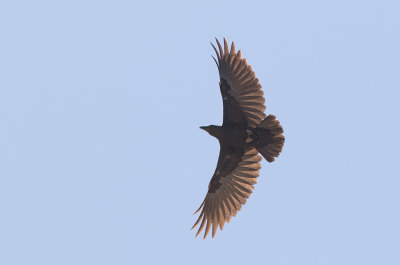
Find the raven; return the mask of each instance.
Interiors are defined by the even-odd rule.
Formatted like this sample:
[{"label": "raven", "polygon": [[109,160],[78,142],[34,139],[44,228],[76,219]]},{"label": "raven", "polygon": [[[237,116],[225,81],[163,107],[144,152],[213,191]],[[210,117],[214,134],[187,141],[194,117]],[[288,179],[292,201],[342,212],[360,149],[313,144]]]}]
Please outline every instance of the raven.
[{"label": "raven", "polygon": [[230,50],[224,37],[224,50],[217,38],[218,49],[211,43],[218,59],[212,56],[218,68],[220,79],[219,85],[223,101],[223,126],[212,125],[199,127],[219,140],[220,150],[218,161],[215,172],[210,181],[206,197],[195,214],[201,210],[200,215],[192,229],[201,222],[196,238],[206,225],[204,240],[208,234],[212,224],[212,237],[214,238],[218,225],[223,229],[225,222],[229,222],[232,216],[236,214],[246,202],[253,190],[259,174],[261,157],[257,154],[260,153],[268,162],[272,162],[281,152],[284,142],[283,130],[279,122],[274,115],[265,115],[265,102],[259,81],[245,59],[241,57],[241,51],[235,52],[235,46],[233,41]]}]

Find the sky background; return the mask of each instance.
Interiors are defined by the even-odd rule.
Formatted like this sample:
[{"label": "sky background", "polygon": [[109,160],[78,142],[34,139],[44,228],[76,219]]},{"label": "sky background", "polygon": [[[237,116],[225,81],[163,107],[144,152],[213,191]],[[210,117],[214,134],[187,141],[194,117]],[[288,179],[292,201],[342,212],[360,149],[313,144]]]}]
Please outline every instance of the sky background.
[{"label": "sky background", "polygon": [[[399,165],[400,105],[400,2],[393,1],[189,1],[22,1],[0,1],[0,265],[50,264],[98,265],[107,264],[212,264],[400,265],[400,174]],[[275,114],[285,129],[286,143],[280,157],[272,165],[263,160],[260,177],[253,194],[237,216],[211,239],[194,238],[196,232],[189,230],[198,217],[192,215],[203,200],[216,165],[219,149],[217,140],[198,128],[202,125],[220,124],[222,120],[222,101],[219,93],[217,68],[211,57],[213,37],[232,39],[255,71],[263,87],[268,113]]]}]

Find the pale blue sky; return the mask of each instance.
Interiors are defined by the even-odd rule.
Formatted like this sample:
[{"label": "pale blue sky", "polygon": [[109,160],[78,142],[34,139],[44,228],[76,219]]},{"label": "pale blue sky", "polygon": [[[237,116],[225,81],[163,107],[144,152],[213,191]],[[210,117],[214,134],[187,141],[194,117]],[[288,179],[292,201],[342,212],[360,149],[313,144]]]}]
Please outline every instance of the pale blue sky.
[{"label": "pale blue sky", "polygon": [[[400,265],[400,172],[399,168],[400,62],[400,3],[395,1],[200,1],[196,4],[189,1],[0,1],[0,264],[50,264],[98,265],[105,264],[170,264],[373,265]],[[219,92],[217,67],[210,56],[213,52],[209,42],[224,36],[235,43],[252,66],[264,89],[268,113],[275,114],[285,129],[286,143],[281,156],[272,164],[263,161],[260,178],[253,194],[237,216],[211,239],[194,238],[195,231],[189,230],[197,218],[192,215],[204,198],[208,183],[216,166],[219,146],[216,140],[200,129],[200,125],[221,124],[222,104]]]}]

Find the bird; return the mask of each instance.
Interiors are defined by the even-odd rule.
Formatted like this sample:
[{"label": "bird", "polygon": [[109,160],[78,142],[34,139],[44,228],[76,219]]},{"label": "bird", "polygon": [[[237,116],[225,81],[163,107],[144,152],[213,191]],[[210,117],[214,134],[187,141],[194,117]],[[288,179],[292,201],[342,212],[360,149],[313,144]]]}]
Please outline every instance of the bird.
[{"label": "bird", "polygon": [[223,119],[222,126],[212,125],[199,127],[218,139],[220,146],[219,157],[215,171],[209,183],[207,193],[199,208],[194,214],[201,212],[192,229],[200,223],[196,238],[205,226],[204,240],[212,227],[212,237],[213,239],[219,226],[221,231],[226,223],[230,222],[231,217],[235,217],[237,213],[246,202],[253,190],[259,175],[261,157],[259,153],[269,162],[273,162],[281,153],[285,140],[282,127],[274,115],[266,116],[264,112],[266,108],[264,94],[252,68],[242,56],[240,49],[236,54],[234,41],[230,48],[224,37],[224,48],[216,37],[217,50],[215,45],[211,43],[217,58],[212,56],[218,68],[220,80],[219,85],[223,103]]}]

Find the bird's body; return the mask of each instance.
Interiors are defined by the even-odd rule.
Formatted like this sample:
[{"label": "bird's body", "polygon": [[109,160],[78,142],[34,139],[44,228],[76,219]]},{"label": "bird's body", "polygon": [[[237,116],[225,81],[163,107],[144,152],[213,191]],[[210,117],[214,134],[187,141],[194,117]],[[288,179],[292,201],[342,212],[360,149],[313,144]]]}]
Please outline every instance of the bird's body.
[{"label": "bird's body", "polygon": [[206,127],[200,127],[205,130],[211,135],[217,138],[221,144],[245,148],[243,147],[249,146],[249,143],[246,143],[246,139],[251,135],[249,133],[250,131],[248,127],[243,125],[227,125],[219,126],[215,125],[211,125]]},{"label": "bird's body", "polygon": [[236,53],[233,42],[230,50],[224,38],[224,50],[217,39],[219,53],[213,44],[218,59],[214,59],[218,67],[220,78],[219,84],[223,102],[223,122],[222,126],[213,125],[200,127],[219,140],[220,146],[220,152],[215,172],[209,184],[206,197],[197,212],[202,210],[198,219],[193,228],[201,222],[197,235],[206,227],[204,239],[209,232],[212,224],[212,236],[214,237],[218,226],[222,229],[225,223],[241,209],[242,205],[246,203],[246,199],[250,196],[259,175],[261,157],[257,156],[259,152],[268,162],[274,161],[281,151],[284,143],[283,130],[279,123],[273,115],[264,115],[265,101],[259,82],[247,61],[241,58],[241,52]]}]

